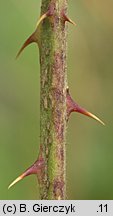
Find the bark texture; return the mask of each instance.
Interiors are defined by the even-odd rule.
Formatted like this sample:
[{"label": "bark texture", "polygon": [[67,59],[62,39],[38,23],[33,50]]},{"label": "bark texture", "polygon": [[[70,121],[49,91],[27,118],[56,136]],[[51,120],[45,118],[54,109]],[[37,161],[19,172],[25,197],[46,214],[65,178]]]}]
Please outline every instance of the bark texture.
[{"label": "bark texture", "polygon": [[39,39],[38,41],[40,53],[40,84],[41,82],[40,91],[40,154],[44,160],[45,166],[44,168],[38,176],[40,188],[41,199],[66,199],[66,138],[65,140],[66,134],[67,116],[66,97],[67,79],[66,50],[67,43],[66,38],[67,29],[65,23],[65,16],[63,15],[67,13],[67,0],[42,0],[41,11],[41,15],[46,13],[47,17],[42,21],[39,27]]}]

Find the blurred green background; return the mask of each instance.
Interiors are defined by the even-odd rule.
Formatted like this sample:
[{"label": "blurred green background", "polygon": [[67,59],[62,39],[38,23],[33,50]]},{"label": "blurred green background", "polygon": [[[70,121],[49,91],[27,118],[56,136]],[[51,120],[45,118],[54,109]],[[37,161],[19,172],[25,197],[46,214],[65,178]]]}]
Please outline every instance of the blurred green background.
[{"label": "blurred green background", "polygon": [[[68,28],[68,80],[71,94],[76,101],[90,111],[97,115],[106,123],[105,127],[93,120],[75,113],[70,117],[67,138],[67,181],[68,199],[113,199],[113,0],[84,0],[74,1],[70,0],[68,12],[70,16],[77,24],[76,28],[70,24]],[[35,44],[28,47],[17,61],[15,61],[16,54],[22,44],[29,35],[34,31],[37,20],[40,14],[40,1],[36,0],[9,0],[7,1],[1,0],[0,11],[0,172],[0,199],[39,199],[39,194],[37,180],[34,176],[30,176],[19,183],[9,190],[7,188],[9,184],[29,166],[34,162],[37,157],[39,145],[39,119],[40,114],[39,107],[39,80],[40,76],[39,65],[39,52]]]}]

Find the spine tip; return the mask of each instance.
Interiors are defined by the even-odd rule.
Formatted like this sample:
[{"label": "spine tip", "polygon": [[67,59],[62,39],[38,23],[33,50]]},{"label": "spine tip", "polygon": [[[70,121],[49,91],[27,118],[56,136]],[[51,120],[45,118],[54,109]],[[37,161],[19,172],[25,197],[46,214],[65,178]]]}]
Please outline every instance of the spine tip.
[{"label": "spine tip", "polygon": [[13,181],[8,187],[8,189],[9,189],[21,180],[28,176],[33,174],[37,174],[38,176],[38,174],[44,165],[44,160],[42,158],[38,158],[40,159],[38,160],[31,166],[22,174]]},{"label": "spine tip", "polygon": [[65,23],[66,21],[74,25],[75,27],[77,24],[75,22],[68,17],[67,17],[65,13],[63,13],[63,16]]},{"label": "spine tip", "polygon": [[16,57],[16,59],[17,59],[25,48],[29,45],[34,42],[36,42],[35,38],[35,34],[33,33],[24,43],[20,50],[19,51]]},{"label": "spine tip", "polygon": [[36,25],[36,29],[42,21],[48,16],[48,12],[47,12],[41,16]]},{"label": "spine tip", "polygon": [[67,98],[66,96],[67,104],[67,115],[69,119],[69,115],[73,112],[77,112],[87,116],[93,119],[94,119],[99,122],[103,125],[104,125],[106,124],[95,115],[85,109],[80,106],[75,102],[73,100],[70,95],[69,90],[68,88],[67,90]]}]

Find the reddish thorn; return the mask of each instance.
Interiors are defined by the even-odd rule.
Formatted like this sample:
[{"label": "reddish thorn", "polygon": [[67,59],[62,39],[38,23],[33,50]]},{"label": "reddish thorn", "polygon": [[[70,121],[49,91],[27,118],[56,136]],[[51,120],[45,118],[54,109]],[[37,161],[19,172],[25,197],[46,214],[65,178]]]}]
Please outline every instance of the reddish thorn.
[{"label": "reddish thorn", "polygon": [[35,33],[33,33],[24,43],[20,50],[19,51],[16,57],[16,59],[17,59],[25,48],[29,45],[34,42],[36,42]]},{"label": "reddish thorn", "polygon": [[63,15],[64,21],[66,21],[74,25],[74,26],[78,25],[68,17],[67,17],[65,13],[63,11]]},{"label": "reddish thorn", "polygon": [[68,115],[68,118],[72,111],[73,112],[77,112],[83,114],[96,120],[102,124],[105,125],[103,121],[101,121],[98,117],[91,113],[86,110],[78,105],[76,102],[74,102],[69,93],[69,89],[67,89],[67,117]]},{"label": "reddish thorn", "polygon": [[44,165],[44,160],[41,158],[38,160],[31,166],[26,170],[25,171],[25,172],[15,179],[8,187],[8,189],[9,189],[18,182],[28,176],[34,174],[38,174]]},{"label": "reddish thorn", "polygon": [[46,18],[52,16],[54,13],[54,4],[50,4],[49,8],[46,13],[43,14],[39,19],[36,25],[36,29],[42,21]]},{"label": "reddish thorn", "polygon": [[48,16],[49,16],[49,12],[47,11],[46,13],[41,16],[36,25],[36,29],[42,21]]},{"label": "reddish thorn", "polygon": [[35,34],[37,31],[37,29],[39,25],[49,14],[48,10],[46,13],[41,16],[36,25],[36,29],[34,33],[27,39],[19,51],[16,57],[16,59],[17,59],[25,48],[29,45],[34,42],[37,42],[37,40],[35,36]]}]

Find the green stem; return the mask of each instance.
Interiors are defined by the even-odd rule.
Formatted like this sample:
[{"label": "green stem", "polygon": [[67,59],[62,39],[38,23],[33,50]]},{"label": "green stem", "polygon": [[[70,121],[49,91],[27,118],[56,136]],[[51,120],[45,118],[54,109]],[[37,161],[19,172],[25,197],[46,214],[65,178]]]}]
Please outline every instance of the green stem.
[{"label": "green stem", "polygon": [[40,96],[40,147],[41,145],[40,152],[45,162],[45,168],[40,172],[39,183],[40,189],[41,199],[66,199],[66,143],[66,134],[67,116],[66,99],[67,77],[66,52],[66,29],[65,22],[63,14],[67,12],[67,0],[42,0],[41,11],[41,15],[48,12],[48,17],[40,23],[39,36],[40,64],[40,73],[41,71],[40,80],[41,87]]}]

